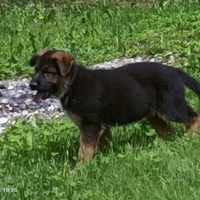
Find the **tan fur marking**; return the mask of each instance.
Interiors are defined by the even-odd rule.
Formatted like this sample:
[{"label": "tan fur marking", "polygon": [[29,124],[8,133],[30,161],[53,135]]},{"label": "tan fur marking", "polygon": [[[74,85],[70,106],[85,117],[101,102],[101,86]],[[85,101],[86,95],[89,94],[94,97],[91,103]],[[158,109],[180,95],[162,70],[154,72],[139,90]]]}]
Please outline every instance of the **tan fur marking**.
[{"label": "tan fur marking", "polygon": [[69,72],[72,66],[75,61],[75,58],[70,54],[63,52],[55,52],[55,53],[51,55],[51,59],[56,59],[58,63],[59,68],[62,75],[62,76],[66,76]]},{"label": "tan fur marking", "polygon": [[99,132],[92,132],[95,130],[86,130],[90,132],[87,132],[82,130],[81,132],[80,143],[79,154],[78,152],[79,165],[81,165],[84,163],[89,161],[93,159],[95,155],[97,145],[99,142],[99,140],[103,135],[102,142],[107,143],[106,139],[106,135],[109,139],[111,134],[109,130],[110,129],[106,129],[102,126]]},{"label": "tan fur marking", "polygon": [[200,124],[200,113],[199,112],[195,112],[197,113],[197,117],[195,117],[191,120],[193,121],[187,125],[188,129],[188,130],[193,138],[196,137]]},{"label": "tan fur marking", "polygon": [[82,141],[81,141],[79,149],[78,156],[79,161],[78,165],[81,165],[85,163],[86,162],[90,161],[94,158],[95,152],[96,144],[89,144],[85,143]]},{"label": "tan fur marking", "polygon": [[[68,79],[66,79],[64,83],[65,84],[61,84],[63,85],[62,88],[62,89],[59,96],[60,99],[64,97],[64,95],[68,92],[69,86],[70,83]],[[62,78],[61,79],[62,81]]]},{"label": "tan fur marking", "polygon": [[37,53],[38,56],[42,56],[44,54],[48,51],[50,51],[48,49],[44,49]]}]

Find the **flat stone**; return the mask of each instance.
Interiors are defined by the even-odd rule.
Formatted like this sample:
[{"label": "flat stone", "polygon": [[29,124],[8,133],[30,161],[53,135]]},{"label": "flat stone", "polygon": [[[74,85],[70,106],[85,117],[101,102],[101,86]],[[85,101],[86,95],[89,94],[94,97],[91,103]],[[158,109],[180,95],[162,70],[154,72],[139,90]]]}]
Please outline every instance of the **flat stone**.
[{"label": "flat stone", "polygon": [[33,100],[32,99],[28,99],[24,101],[26,104],[29,104],[33,102]]},{"label": "flat stone", "polygon": [[39,112],[37,109],[34,113],[34,114],[38,114]]},{"label": "flat stone", "polygon": [[140,57],[136,57],[134,61],[137,62],[142,62],[142,58]]},{"label": "flat stone", "polygon": [[11,85],[6,89],[11,90],[15,89],[13,88],[15,87]]},{"label": "flat stone", "polygon": [[9,100],[4,98],[4,99],[1,100],[1,103],[5,104],[9,103]]},{"label": "flat stone", "polygon": [[156,59],[155,58],[151,58],[150,61],[151,62],[156,62]]},{"label": "flat stone", "polygon": [[28,98],[27,97],[27,95],[25,94],[21,94],[19,98],[24,99]]},{"label": "flat stone", "polygon": [[52,105],[46,109],[49,111],[54,111],[55,109],[56,108]]},{"label": "flat stone", "polygon": [[170,64],[174,63],[175,59],[174,60],[174,56],[171,55],[169,58],[170,59],[166,62],[169,64]]},{"label": "flat stone", "polygon": [[3,117],[1,118],[0,119],[0,124],[4,124],[8,122],[8,118],[4,117]]},{"label": "flat stone", "polygon": [[24,91],[22,90],[17,90],[18,93],[24,93]]},{"label": "flat stone", "polygon": [[7,93],[3,93],[5,97],[6,96],[9,96],[10,97],[15,95],[16,93],[16,91],[14,90],[7,90]]},{"label": "flat stone", "polygon": [[35,110],[33,109],[37,109],[40,108],[40,104],[38,104],[32,101],[33,102],[28,103],[27,106],[29,108]]},{"label": "flat stone", "polygon": [[21,116],[21,113],[14,112],[12,116],[14,117],[12,118],[16,118]]},{"label": "flat stone", "polygon": [[22,116],[24,116],[28,115],[28,111],[27,110],[23,110],[25,111],[22,111]]},{"label": "flat stone", "polygon": [[18,98],[22,95],[17,93],[17,94],[13,97]]},{"label": "flat stone", "polygon": [[16,112],[19,113],[20,112],[18,108],[14,107],[12,108],[12,112]]}]

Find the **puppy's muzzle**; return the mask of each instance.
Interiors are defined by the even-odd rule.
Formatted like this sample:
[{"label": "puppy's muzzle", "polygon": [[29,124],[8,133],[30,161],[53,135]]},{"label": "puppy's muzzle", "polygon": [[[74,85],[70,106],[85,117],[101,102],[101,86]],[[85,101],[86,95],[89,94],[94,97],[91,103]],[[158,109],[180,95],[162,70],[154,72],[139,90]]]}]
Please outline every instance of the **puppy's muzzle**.
[{"label": "puppy's muzzle", "polygon": [[33,90],[37,90],[38,86],[39,86],[38,82],[32,81],[30,83],[30,88]]}]

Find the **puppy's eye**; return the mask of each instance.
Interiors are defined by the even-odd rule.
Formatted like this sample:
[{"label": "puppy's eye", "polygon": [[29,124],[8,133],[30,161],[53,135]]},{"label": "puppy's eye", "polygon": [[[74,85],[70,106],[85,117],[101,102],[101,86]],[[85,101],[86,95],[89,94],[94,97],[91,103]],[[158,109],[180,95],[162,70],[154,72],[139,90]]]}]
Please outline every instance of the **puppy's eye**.
[{"label": "puppy's eye", "polygon": [[48,69],[44,69],[43,72],[43,74],[50,74],[52,72],[48,71]]},{"label": "puppy's eye", "polygon": [[43,75],[49,78],[50,77],[54,75],[56,75],[56,73],[51,71],[49,71],[48,67],[47,69],[43,69]]},{"label": "puppy's eye", "polygon": [[45,74],[43,75],[47,76],[51,76],[52,74],[52,72],[47,71],[43,73]]}]

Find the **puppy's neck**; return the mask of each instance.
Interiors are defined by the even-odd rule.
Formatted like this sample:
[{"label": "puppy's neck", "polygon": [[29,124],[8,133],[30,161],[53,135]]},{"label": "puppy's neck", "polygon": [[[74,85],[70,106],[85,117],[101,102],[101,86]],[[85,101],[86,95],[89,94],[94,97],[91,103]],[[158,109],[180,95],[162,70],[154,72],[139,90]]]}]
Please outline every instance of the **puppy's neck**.
[{"label": "puppy's neck", "polygon": [[63,99],[63,97],[67,95],[70,87],[72,83],[73,82],[77,72],[78,68],[76,64],[73,65],[71,70],[67,76],[64,84],[60,95],[59,98],[62,99]]}]

